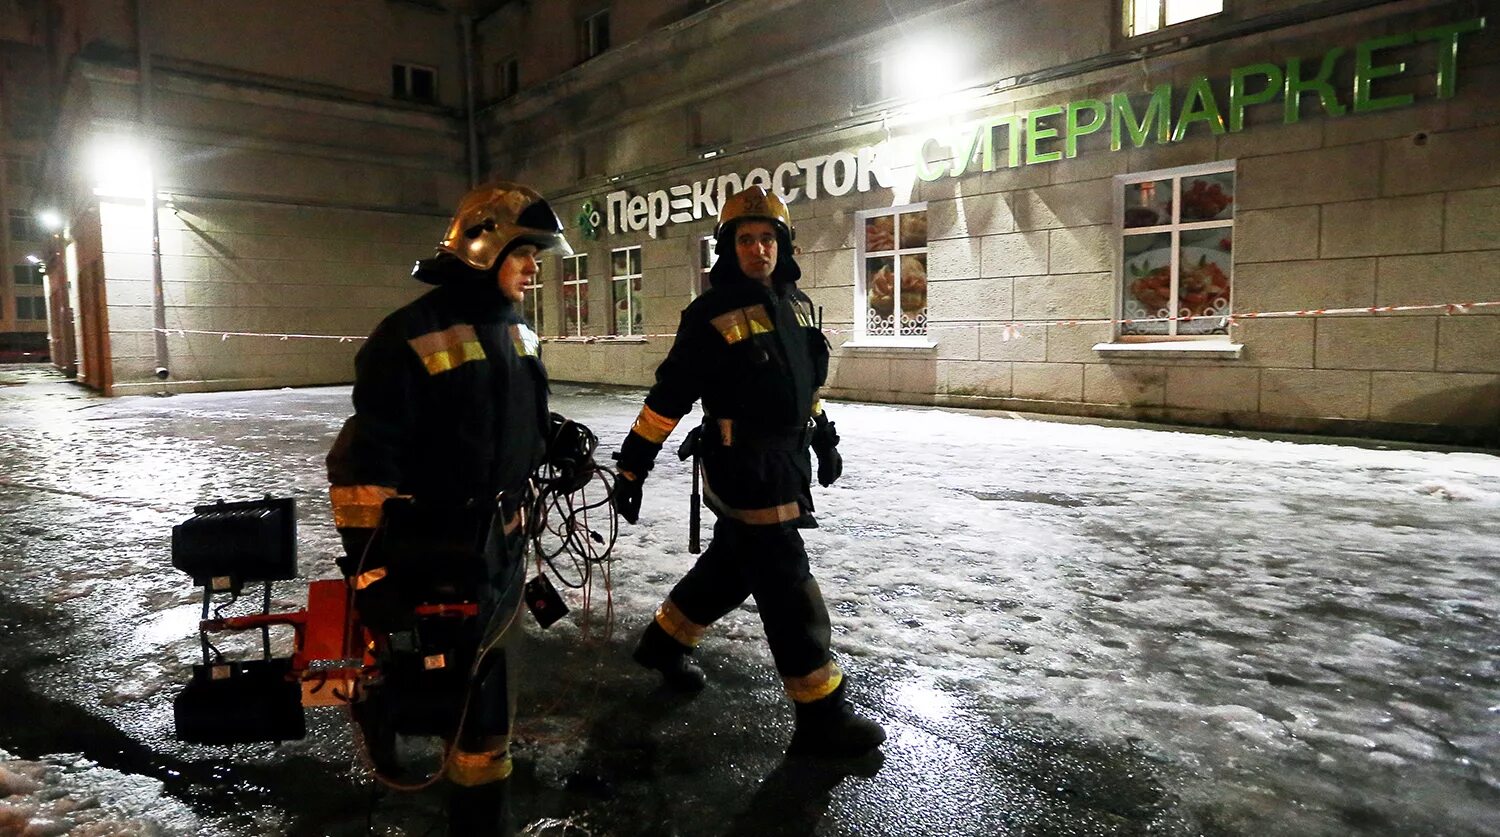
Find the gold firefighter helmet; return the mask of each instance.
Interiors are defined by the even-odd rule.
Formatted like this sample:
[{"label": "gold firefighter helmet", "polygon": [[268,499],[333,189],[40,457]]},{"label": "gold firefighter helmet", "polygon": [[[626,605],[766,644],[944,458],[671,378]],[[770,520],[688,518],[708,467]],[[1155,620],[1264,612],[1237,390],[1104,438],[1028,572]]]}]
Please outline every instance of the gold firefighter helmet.
[{"label": "gold firefighter helmet", "polygon": [[753,185],[727,197],[720,209],[715,229],[716,251],[718,255],[723,256],[733,252],[732,234],[733,226],[738,221],[751,219],[769,221],[784,238],[782,246],[790,255],[791,243],[796,237],[789,212],[785,204],[774,192],[768,193],[759,185]]},{"label": "gold firefighter helmet", "polygon": [[477,271],[492,268],[506,248],[516,242],[533,244],[540,250],[554,250],[565,256],[574,252],[562,233],[562,224],[546,200],[530,187],[506,181],[493,181],[472,190],[462,198],[447,231],[438,247],[439,251],[450,253]]}]

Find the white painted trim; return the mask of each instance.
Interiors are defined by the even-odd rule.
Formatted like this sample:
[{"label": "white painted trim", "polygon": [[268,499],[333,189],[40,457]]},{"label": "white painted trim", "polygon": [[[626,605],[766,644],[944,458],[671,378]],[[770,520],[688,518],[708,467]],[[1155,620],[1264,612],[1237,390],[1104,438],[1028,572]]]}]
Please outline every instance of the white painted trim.
[{"label": "white painted trim", "polygon": [[1117,343],[1099,343],[1092,347],[1095,352],[1104,355],[1113,355],[1127,357],[1168,357],[1174,355],[1201,355],[1237,359],[1241,356],[1243,345],[1216,340],[1179,340],[1174,341]]}]

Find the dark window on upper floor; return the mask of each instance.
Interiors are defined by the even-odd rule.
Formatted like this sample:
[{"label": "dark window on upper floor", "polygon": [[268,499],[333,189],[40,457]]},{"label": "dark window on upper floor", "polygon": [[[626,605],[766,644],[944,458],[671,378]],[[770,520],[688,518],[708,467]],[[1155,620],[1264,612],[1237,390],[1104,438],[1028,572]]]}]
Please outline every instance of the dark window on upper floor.
[{"label": "dark window on upper floor", "polygon": [[23,209],[10,209],[9,214],[9,238],[14,241],[31,241],[40,240],[40,236],[38,226],[29,212]]},{"label": "dark window on upper floor", "polygon": [[580,45],[580,60],[586,61],[606,51],[610,46],[610,14],[608,8],[582,18],[579,25]]},{"label": "dark window on upper floor", "polygon": [[519,69],[518,60],[512,56],[495,63],[495,90],[497,99],[504,99],[515,95],[519,90]]},{"label": "dark window on upper floor", "polygon": [[9,184],[15,186],[34,186],[38,181],[38,167],[34,160],[12,157],[5,160],[6,178]]},{"label": "dark window on upper floor", "polygon": [[16,286],[39,285],[43,284],[43,272],[40,264],[25,263],[23,264],[13,265],[13,282]]},{"label": "dark window on upper floor", "polygon": [[392,65],[392,93],[393,97],[432,103],[437,102],[436,70],[425,66],[396,63]]}]

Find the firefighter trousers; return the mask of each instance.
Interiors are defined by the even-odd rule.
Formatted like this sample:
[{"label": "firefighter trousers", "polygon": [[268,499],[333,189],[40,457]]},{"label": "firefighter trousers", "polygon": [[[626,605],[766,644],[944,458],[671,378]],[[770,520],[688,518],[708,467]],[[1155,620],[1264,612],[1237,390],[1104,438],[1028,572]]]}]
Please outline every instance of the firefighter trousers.
[{"label": "firefighter trousers", "polygon": [[782,675],[794,700],[802,699],[790,684],[831,665],[829,616],[820,589],[812,575],[799,529],[776,525],[751,525],[721,517],[715,524],[712,542],[685,576],[674,587],[656,620],[679,642],[692,648],[706,628],[751,597],[755,599],[778,672]]}]

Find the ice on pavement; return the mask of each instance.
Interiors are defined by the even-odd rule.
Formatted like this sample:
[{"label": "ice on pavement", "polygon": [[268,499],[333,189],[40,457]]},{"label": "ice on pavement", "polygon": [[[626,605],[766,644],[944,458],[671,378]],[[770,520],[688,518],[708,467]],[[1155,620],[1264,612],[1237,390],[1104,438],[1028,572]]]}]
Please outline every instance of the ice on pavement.
[{"label": "ice on pavement", "polygon": [[[977,697],[994,715],[1062,726],[1103,741],[1130,741],[1187,777],[1179,794],[1227,823],[1285,833],[1337,833],[1352,804],[1390,821],[1443,822],[1455,833],[1494,833],[1500,786],[1500,633],[1495,614],[1500,581],[1500,460],[1490,454],[1284,440],[877,405],[829,403],[843,441],[844,479],[815,492],[821,528],[805,533],[814,569],[833,615],[836,649],[852,676],[881,667],[909,668]],[[73,684],[117,723],[148,740],[170,738],[170,718],[142,717],[161,689],[175,690],[194,654],[192,591],[163,566],[165,537],[197,502],[284,493],[298,497],[303,572],[330,577],[336,542],[323,489],[322,456],[347,410],[348,388],[96,401],[0,415],[0,453],[11,463],[22,442],[54,464],[46,471],[21,473],[0,465],[0,497],[21,487],[60,498],[107,499],[114,524],[145,534],[120,540],[114,568],[0,558],[7,573],[88,617],[136,626],[101,664],[103,686],[81,676]],[[622,527],[612,593],[623,622],[639,626],[690,564],[685,535],[689,469],[673,456],[677,431],[647,482],[641,525]],[[615,449],[639,409],[641,394],[558,385],[553,407],[595,429],[604,453]],[[767,656],[755,614],[746,608],[713,629],[703,653]],[[105,578],[137,575],[136,594],[105,602]],[[79,502],[76,515],[100,514]]]}]

